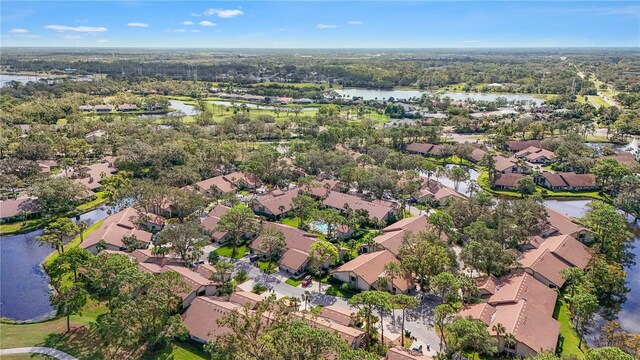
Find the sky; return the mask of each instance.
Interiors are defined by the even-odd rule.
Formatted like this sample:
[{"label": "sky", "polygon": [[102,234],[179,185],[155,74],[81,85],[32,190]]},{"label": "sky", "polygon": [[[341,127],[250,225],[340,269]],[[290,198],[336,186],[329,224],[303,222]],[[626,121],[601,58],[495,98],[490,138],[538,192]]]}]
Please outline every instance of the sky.
[{"label": "sky", "polygon": [[506,47],[640,47],[640,1],[415,1],[168,1],[2,1],[0,5],[0,45],[4,47],[129,47],[202,48],[483,48]]}]

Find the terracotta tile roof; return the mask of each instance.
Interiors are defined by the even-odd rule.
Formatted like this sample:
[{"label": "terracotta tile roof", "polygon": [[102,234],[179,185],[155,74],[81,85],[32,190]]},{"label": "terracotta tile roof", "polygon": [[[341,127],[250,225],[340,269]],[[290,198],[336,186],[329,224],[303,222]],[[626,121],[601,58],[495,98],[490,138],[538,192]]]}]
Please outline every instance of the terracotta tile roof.
[{"label": "terracotta tile roof", "polygon": [[255,308],[256,304],[261,301],[266,297],[262,295],[244,291],[238,291],[231,294],[229,301],[243,306],[246,304],[249,304],[249,308]]},{"label": "terracotta tile roof", "polygon": [[411,144],[407,144],[405,150],[418,153],[425,154],[429,153],[435,145],[434,144],[422,143],[409,143]]},{"label": "terracotta tile roof", "polygon": [[571,265],[584,269],[588,264],[592,256],[590,249],[588,247],[569,235],[561,235],[557,236],[553,236],[546,239],[540,246],[540,248],[549,249],[552,253]]},{"label": "terracotta tile roof", "polygon": [[375,242],[395,255],[398,255],[400,246],[405,232],[417,233],[430,227],[431,227],[428,221],[428,216],[424,213],[423,215],[415,217],[406,218],[386,227],[382,230],[382,234],[374,238]]},{"label": "terracotta tile roof", "polygon": [[471,156],[473,160],[477,162],[481,161],[484,156],[484,155],[488,152],[484,150],[479,148],[474,148],[471,153]]},{"label": "terracotta tile roof", "polygon": [[496,307],[496,313],[494,318],[489,327],[489,331],[494,337],[496,335],[492,328],[495,324],[500,323],[504,325],[506,332],[513,334],[517,341],[521,342],[534,351],[538,352],[547,351],[555,351],[560,331],[560,323],[550,315],[541,315],[546,311],[538,306],[532,301],[527,301],[523,299],[517,303],[501,305]]},{"label": "terracotta tile roof", "polygon": [[185,326],[191,335],[205,341],[210,341],[215,340],[216,336],[222,335],[232,332],[229,328],[217,326],[217,321],[228,315],[234,310],[241,311],[242,307],[235,303],[216,300],[206,297],[196,297],[182,317]]},{"label": "terracotta tile roof", "polygon": [[547,315],[552,316],[555,306],[557,295],[555,291],[534,278],[533,276],[525,272],[521,272],[504,276],[497,280],[496,291],[487,301],[490,305],[498,306],[502,304],[519,302],[522,298],[539,306],[544,309]]},{"label": "terracotta tile roof", "polygon": [[[288,249],[296,249],[304,252],[308,252],[312,244],[318,241],[318,236],[290,226],[278,223],[268,222],[263,223],[263,228],[276,228],[282,231],[285,236],[285,240]],[[261,234],[251,243],[251,248],[259,251],[259,246],[263,238]]]},{"label": "terracotta tile roof", "polygon": [[225,237],[228,232],[215,230],[220,220],[221,216],[225,214],[230,208],[222,205],[216,205],[216,207],[209,212],[201,221],[202,226],[207,230],[211,232],[213,239],[219,240]]},{"label": "terracotta tile roof", "polygon": [[522,178],[526,176],[525,175],[517,173],[509,173],[505,174],[496,174],[495,182],[494,185],[497,186],[507,187],[511,188],[515,188],[517,185],[517,181]]},{"label": "terracotta tile roof", "polygon": [[172,271],[178,273],[183,279],[190,289],[191,290],[185,293],[179,294],[183,299],[190,295],[193,292],[199,289],[204,286],[211,286],[216,285],[216,283],[208,279],[199,273],[189,269],[183,266],[170,265],[162,267],[162,272],[168,271]]},{"label": "terracotta tile roof", "polygon": [[309,253],[307,252],[295,249],[287,249],[279,260],[279,263],[284,266],[297,270],[301,269],[304,264],[307,263],[309,257]]},{"label": "terracotta tile roof", "polygon": [[8,218],[20,215],[21,212],[24,211],[31,213],[36,211],[36,205],[34,201],[36,198],[25,195],[21,195],[14,199],[4,200],[0,201],[0,218]]},{"label": "terracotta tile roof", "polygon": [[385,219],[393,210],[391,207],[373,202],[371,202],[356,196],[345,194],[335,191],[330,191],[327,196],[323,201],[324,205],[335,208],[339,210],[344,210],[344,205],[347,204],[352,210],[367,210],[370,218],[375,218],[379,220]]},{"label": "terracotta tile roof", "polygon": [[386,355],[385,360],[430,360],[434,359],[431,356],[423,355],[415,351],[409,349],[403,348],[400,345],[395,347],[391,348],[387,351]]},{"label": "terracotta tile roof", "polygon": [[140,229],[135,222],[139,215],[138,211],[130,207],[107,217],[99,228],[87,235],[81,245],[83,249],[99,243],[102,239],[108,244],[118,247],[124,247],[123,238],[129,236],[134,236],[143,243],[150,243],[152,238],[152,233]]},{"label": "terracotta tile roof", "polygon": [[546,206],[547,218],[547,222],[561,234],[566,235],[571,235],[586,229],[577,224],[569,217]]},{"label": "terracotta tile roof", "polygon": [[512,151],[520,151],[532,146],[540,148],[541,146],[541,141],[539,140],[513,140],[507,142],[507,147]]},{"label": "terracotta tile roof", "polygon": [[[268,194],[257,197],[257,203],[269,211],[272,215],[278,216],[287,212],[292,209],[292,200],[300,193],[300,188],[296,188],[288,191],[275,190]],[[281,206],[283,209],[281,212]]]},{"label": "terracotta tile roof", "polygon": [[293,313],[294,316],[298,317],[307,321],[311,326],[333,332],[338,335],[341,339],[345,341],[350,345],[354,343],[358,339],[364,337],[364,332],[358,328],[345,326],[335,322],[325,319],[321,317],[316,317],[308,314],[298,313]]},{"label": "terracotta tile roof", "polygon": [[[363,254],[335,269],[333,273],[340,272],[352,272],[365,281],[368,285],[374,285],[378,279],[380,277],[384,275],[384,267],[387,263],[394,262],[399,262],[396,258],[394,254],[387,250],[386,250]],[[411,288],[412,284],[410,279],[401,277],[394,279],[393,285],[399,290],[404,292]]]},{"label": "terracotta tile roof", "polygon": [[552,253],[551,253],[550,249],[541,248],[525,251],[518,260],[523,268],[529,268],[535,272],[540,274],[545,278],[558,287],[560,287],[565,283],[565,279],[560,274],[561,270],[569,268],[570,266]]},{"label": "terracotta tile roof", "polygon": [[618,160],[621,164],[628,166],[633,166],[638,164],[636,157],[632,154],[628,152],[623,152],[614,154],[610,155],[600,157],[602,158],[610,158]]},{"label": "terracotta tile roof", "polygon": [[491,276],[484,276],[475,278],[477,288],[486,292],[489,294],[493,295],[495,293],[497,286],[497,279],[493,276],[489,275]]},{"label": "terracotta tile roof", "polygon": [[330,305],[322,308],[320,314],[321,317],[325,318],[338,323],[345,326],[349,326],[353,321],[355,313],[352,309],[339,306],[335,305]]},{"label": "terracotta tile roof", "polygon": [[[115,157],[105,157],[102,162],[86,166],[82,166],[68,175],[75,178],[74,181],[84,186],[88,189],[92,191],[101,186],[99,182],[105,178],[112,176],[117,170],[114,165]],[[80,178],[79,176],[86,173],[88,176]]]},{"label": "terracotta tile roof", "polygon": [[471,317],[477,319],[481,321],[487,325],[490,325],[496,311],[495,307],[490,305],[487,303],[479,303],[477,304],[469,304],[462,307],[458,313],[459,316],[464,317]]},{"label": "terracotta tile roof", "polygon": [[499,155],[494,157],[495,161],[495,163],[494,168],[498,171],[504,171],[515,166],[516,166],[516,162],[511,158],[507,158],[503,156]]}]

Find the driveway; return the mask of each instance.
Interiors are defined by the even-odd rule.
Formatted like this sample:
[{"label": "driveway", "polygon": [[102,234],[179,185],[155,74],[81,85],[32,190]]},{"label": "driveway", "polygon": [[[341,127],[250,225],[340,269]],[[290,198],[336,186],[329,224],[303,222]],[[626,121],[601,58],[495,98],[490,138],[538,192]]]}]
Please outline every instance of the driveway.
[{"label": "driveway", "polygon": [[[317,305],[326,306],[333,305],[350,308],[346,299],[330,295],[318,293],[318,285],[315,281],[311,286],[306,288],[292,286],[285,282],[289,276],[283,272],[278,272],[271,275],[266,274],[249,261],[248,257],[236,260],[225,258],[220,259],[233,263],[236,267],[234,275],[242,269],[246,270],[250,279],[238,286],[245,291],[252,291],[254,283],[260,283],[266,287],[268,293],[275,294],[276,298],[289,297],[295,297],[302,300],[305,293],[310,293],[311,298],[307,310]],[[405,319],[405,328],[411,332],[411,336],[416,338],[414,346],[423,345],[423,352],[427,355],[434,355],[438,349],[439,339],[434,329],[432,310],[438,304],[434,299],[422,294],[417,294],[420,303],[417,308],[407,311]],[[401,311],[397,310],[384,316],[385,337],[391,340],[398,339],[401,334]],[[300,310],[304,309],[305,303],[301,301]],[[322,284],[323,291],[327,288],[328,284]],[[426,349],[428,344],[431,348],[430,353]]]}]

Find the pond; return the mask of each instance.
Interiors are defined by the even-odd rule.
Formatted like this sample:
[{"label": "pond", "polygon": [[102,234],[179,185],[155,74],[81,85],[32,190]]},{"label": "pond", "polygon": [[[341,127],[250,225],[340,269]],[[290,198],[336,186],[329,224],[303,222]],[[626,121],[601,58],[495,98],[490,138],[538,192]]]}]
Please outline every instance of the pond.
[{"label": "pond", "polygon": [[600,143],[586,142],[585,144],[590,147],[594,149],[600,150],[606,147],[611,147],[616,153],[625,152],[629,152],[634,153],[639,151],[640,145],[638,138],[632,138],[628,143],[624,144],[618,144]]},{"label": "pond", "polygon": [[[444,175],[439,177],[433,176],[432,175],[431,179],[435,180],[450,188],[455,188],[453,181]],[[480,172],[474,168],[470,168],[465,166],[461,166],[469,173],[470,180],[477,181],[480,174]],[[468,182],[461,182],[458,186],[457,191],[468,196],[470,195],[469,190]],[[448,170],[458,165],[449,164],[444,167]],[[426,174],[422,173],[421,175],[426,177]]]},{"label": "pond", "polygon": [[194,106],[185,104],[183,101],[175,100],[169,100],[170,104],[170,107],[176,110],[178,110],[182,112],[186,115],[195,115],[196,113]]},{"label": "pond", "polygon": [[[49,301],[51,290],[49,283],[50,279],[42,267],[42,263],[45,259],[54,249],[50,246],[40,246],[35,237],[42,234],[42,230],[35,230],[30,233],[0,237],[0,317],[4,317],[18,321],[35,321],[44,319],[53,315],[54,310]],[[80,216],[79,220],[85,221],[90,225],[109,216],[106,208],[101,208],[86,213]]]},{"label": "pond", "polygon": [[[332,90],[341,96],[350,98],[359,97],[365,100],[385,100],[390,98],[407,100],[411,98],[419,98],[424,94],[430,94],[429,92],[417,90],[377,90],[354,88]],[[506,98],[509,101],[532,101],[538,104],[543,103],[543,99],[528,95],[506,94],[482,93],[445,92],[437,95],[441,98],[448,97],[454,100],[465,100],[469,98],[479,101],[493,101],[500,97]]]},{"label": "pond", "polygon": [[[640,224],[637,223],[633,224],[633,220],[630,216],[628,220],[632,225],[632,230],[635,240],[635,246],[631,251],[634,255],[636,260],[636,264],[625,269],[627,273],[627,285],[631,290],[627,295],[627,299],[618,315],[618,319],[622,328],[631,333],[640,333],[640,241]],[[545,205],[555,210],[577,218],[585,216],[589,200],[572,200],[568,201],[552,200],[546,200]],[[596,340],[598,332],[596,328],[595,335],[590,336],[591,341]],[[602,324],[602,319],[597,323]]]},{"label": "pond", "polygon": [[[275,108],[274,106],[258,104],[241,102],[236,102],[221,100],[211,100],[206,102],[217,105],[228,106],[228,107],[245,105],[248,108],[253,109],[257,109],[274,110]],[[312,111],[317,108],[311,107],[303,107],[301,111]]]}]

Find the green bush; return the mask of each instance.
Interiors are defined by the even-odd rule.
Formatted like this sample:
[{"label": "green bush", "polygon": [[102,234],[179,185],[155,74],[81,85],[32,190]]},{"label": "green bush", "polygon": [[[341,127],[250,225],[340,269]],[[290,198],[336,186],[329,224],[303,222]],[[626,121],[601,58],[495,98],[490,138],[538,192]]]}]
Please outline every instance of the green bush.
[{"label": "green bush", "polygon": [[234,278],[235,281],[239,284],[243,283],[249,279],[248,272],[244,269],[240,269]]},{"label": "green bush", "polygon": [[264,285],[260,283],[256,283],[253,285],[252,292],[257,294],[261,294],[267,290],[267,287]]}]

